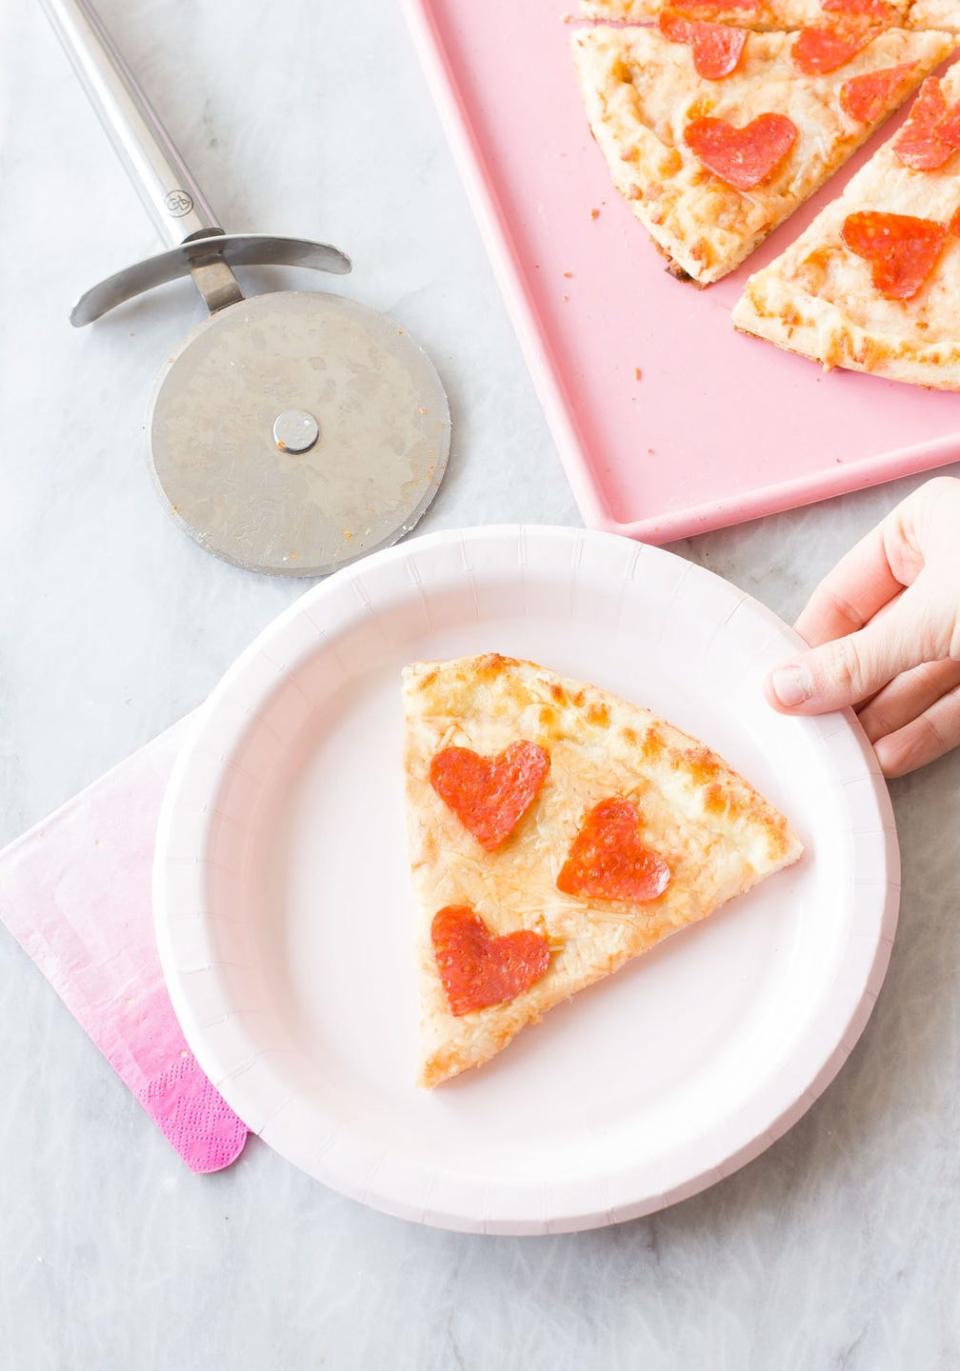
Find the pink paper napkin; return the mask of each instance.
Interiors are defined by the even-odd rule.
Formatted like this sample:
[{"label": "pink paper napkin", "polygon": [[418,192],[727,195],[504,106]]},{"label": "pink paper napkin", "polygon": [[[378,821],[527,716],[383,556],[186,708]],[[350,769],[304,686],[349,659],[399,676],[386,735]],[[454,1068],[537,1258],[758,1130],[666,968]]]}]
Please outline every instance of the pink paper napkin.
[{"label": "pink paper napkin", "polygon": [[202,1173],[226,1168],[243,1151],[248,1131],[200,1069],[183,1036],[167,994],[154,941],[151,901],[151,871],[155,832],[165,785],[190,720],[184,720],[150,743],[0,853],[0,919],[42,971],[83,1028],[192,1170]]}]

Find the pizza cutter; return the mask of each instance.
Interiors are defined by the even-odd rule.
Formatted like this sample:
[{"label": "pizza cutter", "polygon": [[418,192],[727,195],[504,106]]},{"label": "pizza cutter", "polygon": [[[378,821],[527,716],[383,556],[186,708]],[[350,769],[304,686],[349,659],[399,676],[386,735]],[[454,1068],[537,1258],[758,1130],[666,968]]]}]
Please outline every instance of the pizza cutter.
[{"label": "pizza cutter", "polygon": [[166,251],[111,275],[79,298],[70,316],[73,325],[82,326],[150,288],[190,274],[210,313],[166,362],[153,398],[147,424],[151,464],[161,496],[176,519],[205,549],[239,566],[269,573],[318,576],[399,539],[416,524],[436,494],[445,471],[450,443],[450,414],[442,384],[429,358],[396,322],[352,300],[326,293],[281,291],[244,298],[232,267],[265,264],[305,266],[337,274],[351,271],[351,261],[336,247],[308,240],[225,232],[88,0],[40,0],[92,103],[166,245]]}]

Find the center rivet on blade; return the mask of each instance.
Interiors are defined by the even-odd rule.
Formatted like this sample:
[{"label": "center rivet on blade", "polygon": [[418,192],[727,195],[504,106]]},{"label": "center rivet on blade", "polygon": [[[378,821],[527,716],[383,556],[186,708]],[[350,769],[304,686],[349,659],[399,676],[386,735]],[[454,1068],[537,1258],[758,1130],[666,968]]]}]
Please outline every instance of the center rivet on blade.
[{"label": "center rivet on blade", "polygon": [[273,424],[273,437],[278,451],[298,454],[308,451],[317,441],[319,434],[319,425],[315,417],[307,411],[292,409],[279,414]]}]

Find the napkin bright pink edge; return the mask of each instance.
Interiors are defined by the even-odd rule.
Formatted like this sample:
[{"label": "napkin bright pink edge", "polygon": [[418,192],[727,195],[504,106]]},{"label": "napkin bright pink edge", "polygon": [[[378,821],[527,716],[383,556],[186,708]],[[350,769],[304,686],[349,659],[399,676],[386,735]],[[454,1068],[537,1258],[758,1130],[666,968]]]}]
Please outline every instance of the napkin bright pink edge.
[{"label": "napkin bright pink edge", "polygon": [[40,969],[107,1060],[191,1169],[202,1174],[227,1167],[243,1151],[248,1131],[201,1070],[186,1043],[166,991],[154,939],[151,900],[151,871],[156,827],[166,783],[190,720],[184,720],[147,745],[0,853],[0,919]]}]

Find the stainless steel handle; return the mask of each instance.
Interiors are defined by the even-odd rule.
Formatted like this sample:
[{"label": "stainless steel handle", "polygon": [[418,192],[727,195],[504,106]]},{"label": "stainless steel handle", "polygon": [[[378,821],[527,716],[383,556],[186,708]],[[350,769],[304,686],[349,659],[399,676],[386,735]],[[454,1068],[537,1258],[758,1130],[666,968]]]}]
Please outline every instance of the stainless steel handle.
[{"label": "stainless steel handle", "polygon": [[312,241],[260,235],[225,234],[203,194],[110,37],[89,0],[40,0],[103,126],[169,250],[120,271],[85,293],[73,308],[70,321],[78,326],[91,322],[107,310],[156,285],[190,274],[212,314],[244,298],[231,265],[270,264],[301,265],[338,274],[351,271],[350,259],[333,246]]},{"label": "stainless steel handle", "polygon": [[198,236],[222,231],[214,213],[110,37],[89,0],[40,0],[103,126],[153,220],[167,244],[172,247]]}]

